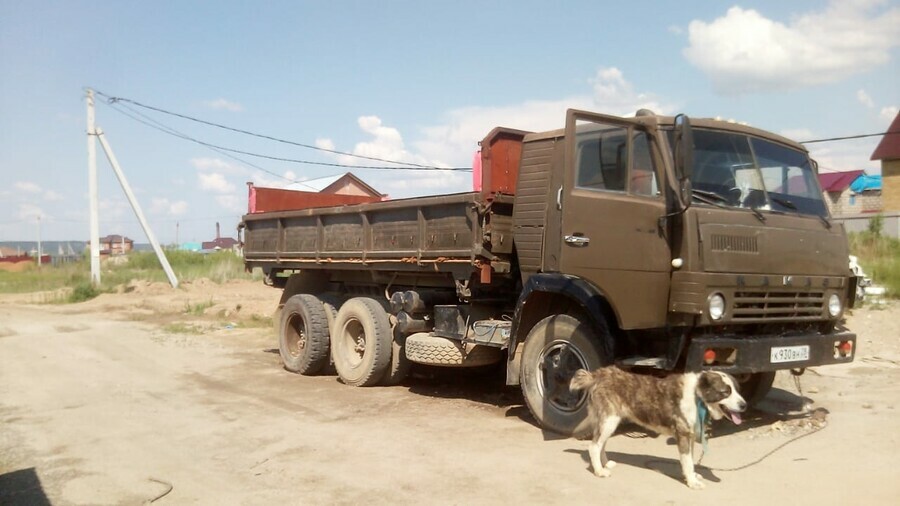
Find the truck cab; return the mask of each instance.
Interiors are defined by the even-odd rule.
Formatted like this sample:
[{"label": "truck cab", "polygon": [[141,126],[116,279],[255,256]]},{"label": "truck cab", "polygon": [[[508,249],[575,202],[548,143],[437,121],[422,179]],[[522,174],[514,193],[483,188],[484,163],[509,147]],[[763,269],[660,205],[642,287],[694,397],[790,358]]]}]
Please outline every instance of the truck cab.
[{"label": "truck cab", "polygon": [[768,391],[776,370],[851,361],[856,337],[839,326],[853,292],[844,229],[831,221],[818,183],[815,165],[802,145],[771,133],[730,122],[657,116],[645,111],[630,119],[569,110],[564,130],[524,136],[513,224],[523,286],[512,332],[520,339],[510,344],[508,383],[521,383],[531,410],[542,422],[562,432],[581,432],[584,398],[568,391],[566,382],[576,370],[615,363],[647,372],[713,369],[734,374],[743,384],[748,398],[756,401]]}]

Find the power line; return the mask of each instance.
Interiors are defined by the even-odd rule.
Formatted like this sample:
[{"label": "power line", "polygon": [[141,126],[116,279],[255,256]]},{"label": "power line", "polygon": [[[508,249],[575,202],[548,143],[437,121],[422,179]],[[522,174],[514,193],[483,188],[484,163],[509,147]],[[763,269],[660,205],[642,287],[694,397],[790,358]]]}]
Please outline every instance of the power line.
[{"label": "power line", "polygon": [[471,168],[465,167],[446,168],[355,154],[297,142],[257,133],[197,118],[141,103],[127,98],[111,96],[96,90],[97,94],[107,99],[107,103],[112,106],[118,103],[127,103],[164,114],[230,131],[281,143],[334,154],[400,165],[401,167],[366,166],[321,162],[274,157],[217,146],[202,142],[186,136],[179,136],[186,140],[190,140],[204,145],[251,156],[255,156],[268,159],[287,162],[328,166],[363,169],[396,170],[416,170],[471,171]]},{"label": "power line", "polygon": [[[131,114],[127,113],[115,106],[116,102],[112,102],[108,105],[114,110],[144,125],[172,136],[198,144],[214,150],[224,151],[276,161],[301,164],[358,169],[385,170],[443,171],[471,171],[471,168],[461,167],[452,167],[448,168],[411,166],[405,167],[364,166],[305,160],[273,156],[221,146],[200,140],[182,133],[155,120],[147,121],[138,118]],[[283,176],[274,172],[252,164],[229,155],[225,155],[275,176],[294,183],[303,183]]]},{"label": "power line", "polygon": [[900,134],[900,131],[886,131],[886,132],[856,135],[850,136],[828,138],[803,141],[800,141],[800,144],[806,144],[827,142],[858,139],[881,136],[892,135]]},{"label": "power line", "polygon": [[[197,142],[185,134],[163,124],[148,116],[125,105],[122,106],[132,112],[133,114],[145,119],[145,121],[111,105],[112,109],[121,114],[147,126],[161,131],[167,134],[186,140]],[[213,146],[203,144],[208,148],[215,152],[244,164],[262,171],[291,183],[301,183],[298,181],[294,180],[230,154],[223,150]]]}]

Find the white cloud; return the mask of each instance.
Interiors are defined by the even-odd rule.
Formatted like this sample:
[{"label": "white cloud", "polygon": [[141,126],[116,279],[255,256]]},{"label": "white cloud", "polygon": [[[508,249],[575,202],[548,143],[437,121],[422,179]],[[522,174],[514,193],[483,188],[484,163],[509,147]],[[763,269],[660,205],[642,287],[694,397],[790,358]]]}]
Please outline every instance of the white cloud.
[{"label": "white cloud", "polygon": [[249,175],[249,180],[256,186],[274,188],[283,188],[294,182],[310,179],[309,177],[298,177],[297,174],[290,170],[284,171],[280,177],[273,174],[258,170],[256,170]]},{"label": "white cloud", "polygon": [[49,201],[60,201],[64,200],[63,196],[57,192],[53,190],[46,190],[43,194],[44,200]]},{"label": "white cloud", "polygon": [[897,106],[889,106],[881,109],[880,114],[879,113],[881,119],[885,120],[886,123],[889,124],[894,120],[900,110]]},{"label": "white cloud", "polygon": [[[423,128],[419,139],[411,143],[412,149],[407,148],[402,135],[397,129],[386,125],[376,116],[363,116],[358,119],[358,127],[373,139],[356,144],[352,152],[356,154],[437,167],[470,167],[480,140],[495,127],[500,126],[529,131],[541,131],[564,127],[566,108],[602,111],[623,116],[632,116],[638,109],[647,108],[661,114],[671,113],[676,107],[665,104],[652,94],[637,91],[618,68],[600,68],[593,77],[585,80],[586,93],[556,100],[531,100],[520,103],[492,107],[470,106],[447,111],[441,123]],[[400,198],[432,194],[471,191],[471,172],[453,171],[380,171],[377,175],[357,174],[378,190],[395,198]],[[372,165],[368,160],[338,155],[338,161],[351,165]],[[329,139],[318,139],[317,146],[333,145]]]},{"label": "white cloud", "polygon": [[825,10],[796,16],[787,24],[769,19],[755,10],[732,6],[725,15],[710,22],[695,19],[688,26],[690,45],[682,52],[688,61],[708,74],[718,92],[730,94],[796,89],[809,86],[838,81],[850,75],[866,71],[889,62],[891,49],[900,44],[900,8],[882,9],[884,0],[832,0]]},{"label": "white cloud", "polygon": [[317,138],[315,141],[315,146],[321,149],[330,150],[332,151],[335,150],[335,145],[331,139],[323,138]]},{"label": "white cloud", "polygon": [[[417,154],[412,153],[406,149],[402,136],[396,128],[385,126],[380,118],[376,116],[360,116],[357,121],[359,128],[364,132],[372,137],[371,141],[357,143],[351,152],[355,155],[421,165],[439,165],[437,161],[428,159]],[[347,155],[339,155],[338,159],[340,163],[351,165],[376,165],[382,164],[376,161]],[[389,166],[396,164],[385,164]]]},{"label": "white cloud", "polygon": [[16,216],[19,220],[35,220],[38,218],[45,218],[45,212],[39,207],[30,203],[19,203],[18,210]]},{"label": "white cloud", "polygon": [[231,112],[241,112],[244,110],[243,106],[239,103],[230,101],[223,98],[219,98],[214,100],[204,101],[203,104],[205,107],[215,110],[223,110]]},{"label": "white cloud", "polygon": [[859,102],[868,108],[874,108],[874,103],[872,99],[864,89],[858,90],[856,95]]},{"label": "white cloud", "polygon": [[224,175],[216,172],[208,173],[199,172],[198,175],[198,180],[200,188],[207,191],[224,194],[234,192],[236,188],[234,184],[228,182]]},{"label": "white cloud", "polygon": [[187,212],[189,205],[184,201],[177,201],[173,202],[166,198],[153,198],[151,204],[150,212],[157,214],[164,214],[172,216],[179,216],[183,215]]},{"label": "white cloud", "polygon": [[41,193],[42,191],[41,187],[35,183],[27,181],[19,181],[14,184],[14,188],[22,192],[34,194]]},{"label": "white cloud", "polygon": [[818,162],[821,172],[845,171],[865,169],[870,174],[878,173],[878,163],[868,160],[881,138],[871,138],[835,143],[809,144],[810,156]]},{"label": "white cloud", "polygon": [[564,127],[566,108],[602,111],[609,114],[632,116],[639,109],[646,108],[660,114],[671,113],[676,107],[663,103],[652,94],[637,91],[618,68],[599,68],[595,75],[587,80],[592,92],[555,100],[533,100],[505,106],[489,107],[467,107],[449,111],[443,124],[428,127],[424,130],[425,138],[413,144],[424,157],[443,161],[451,166],[470,166],[473,154],[478,148],[477,143],[494,127],[501,126],[530,131],[541,131]]},{"label": "white cloud", "polygon": [[798,128],[794,129],[786,129],[779,132],[778,133],[783,136],[790,139],[800,142],[808,140],[811,140],[816,138],[813,132],[806,128]]},{"label": "white cloud", "polygon": [[203,157],[190,159],[191,165],[196,169],[202,171],[215,171],[228,174],[242,174],[248,171],[240,165],[217,158]]},{"label": "white cloud", "polygon": [[220,195],[216,196],[216,200],[219,205],[229,211],[240,213],[246,212],[247,208],[247,204],[246,200],[236,195]]}]

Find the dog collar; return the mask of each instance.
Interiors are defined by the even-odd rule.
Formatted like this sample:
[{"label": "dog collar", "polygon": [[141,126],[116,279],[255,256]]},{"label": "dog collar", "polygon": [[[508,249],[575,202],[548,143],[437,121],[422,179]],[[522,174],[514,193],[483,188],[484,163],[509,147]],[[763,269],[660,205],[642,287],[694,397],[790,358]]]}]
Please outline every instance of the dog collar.
[{"label": "dog collar", "polygon": [[707,407],[698,396],[697,401],[697,422],[695,426],[695,433],[697,438],[702,444],[704,453],[706,453],[708,448],[707,441],[707,433],[706,428],[709,421],[709,412]]}]

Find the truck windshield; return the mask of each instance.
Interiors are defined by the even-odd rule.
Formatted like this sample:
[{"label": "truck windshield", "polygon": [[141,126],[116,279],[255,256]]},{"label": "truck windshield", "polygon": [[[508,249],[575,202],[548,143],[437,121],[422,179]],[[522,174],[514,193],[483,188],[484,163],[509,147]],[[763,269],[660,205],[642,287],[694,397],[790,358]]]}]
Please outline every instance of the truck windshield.
[{"label": "truck windshield", "polygon": [[827,211],[809,159],[806,153],[763,139],[732,132],[694,129],[694,163],[691,181],[697,200],[715,205],[804,214],[827,217]]}]

